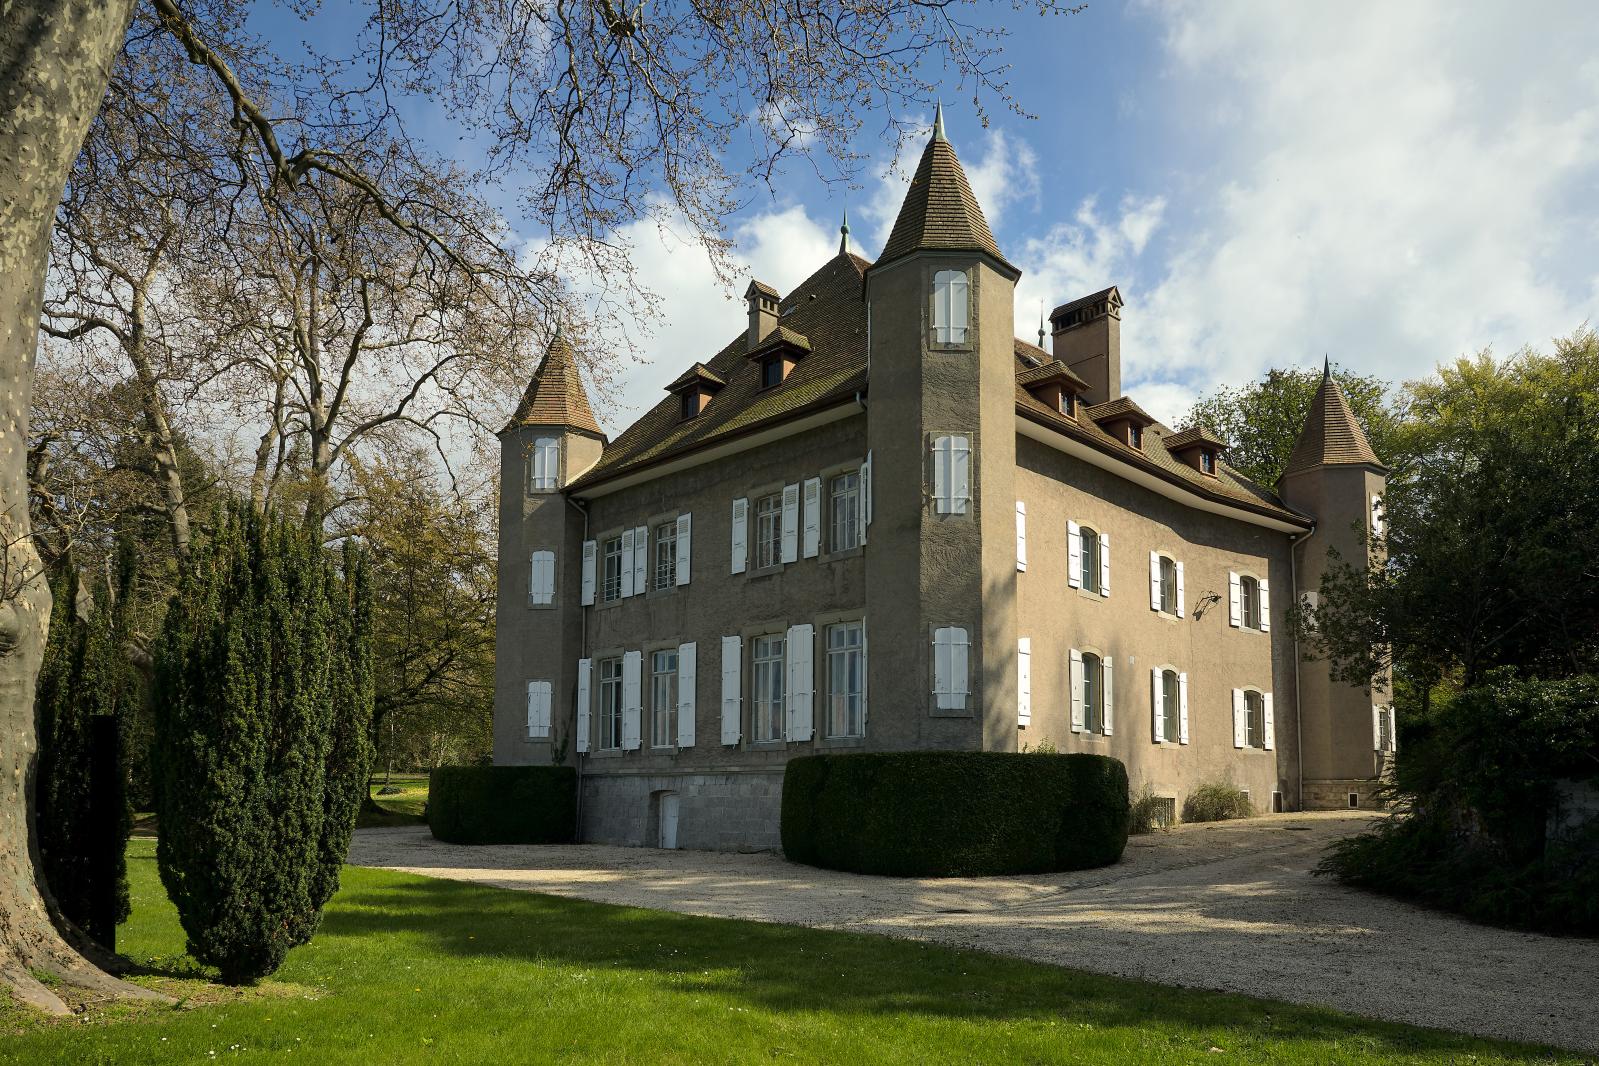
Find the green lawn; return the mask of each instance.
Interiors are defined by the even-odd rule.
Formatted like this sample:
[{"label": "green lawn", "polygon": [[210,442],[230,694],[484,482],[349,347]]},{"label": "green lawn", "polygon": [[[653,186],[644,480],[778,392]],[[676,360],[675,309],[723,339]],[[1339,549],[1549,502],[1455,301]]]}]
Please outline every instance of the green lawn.
[{"label": "green lawn", "polygon": [[384,787],[384,780],[378,776],[369,785],[369,792],[374,802],[382,809],[381,813],[363,810],[357,824],[362,827],[376,827],[420,824],[424,822],[424,808],[428,797],[429,779],[427,774],[396,774],[392,775],[389,785],[400,790],[397,794],[378,796],[379,790]]},{"label": "green lawn", "polygon": [[[222,1001],[183,1009],[161,1008],[41,1025],[12,1010],[0,1014],[1,1062],[78,1064],[283,1059],[311,1063],[475,1063],[1010,1062],[1177,1063],[1548,1062],[1553,1054],[1275,1003],[1136,983],[906,941],[620,908],[350,867],[314,944],[292,953],[275,983],[243,997],[190,979],[187,990]],[[122,931],[123,952],[168,971],[181,967],[182,934],[156,877],[153,840],[139,839],[130,847],[135,915]]]}]

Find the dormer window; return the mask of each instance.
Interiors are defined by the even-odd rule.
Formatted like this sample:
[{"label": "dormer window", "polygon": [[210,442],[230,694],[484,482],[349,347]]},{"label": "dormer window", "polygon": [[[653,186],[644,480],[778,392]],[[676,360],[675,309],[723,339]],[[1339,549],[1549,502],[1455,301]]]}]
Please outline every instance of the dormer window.
[{"label": "dormer window", "polygon": [[784,377],[784,359],[779,355],[771,355],[761,361],[761,389],[767,389],[772,388],[781,383]]},{"label": "dormer window", "polygon": [[1207,449],[1200,452],[1200,466],[1201,472],[1215,477],[1216,470],[1215,467],[1215,453]]},{"label": "dormer window", "polygon": [[1073,399],[1072,394],[1063,390],[1060,394],[1058,408],[1060,413],[1068,417],[1072,416]]},{"label": "dormer window", "polygon": [[687,421],[697,417],[706,409],[715,393],[721,389],[725,383],[722,377],[701,363],[697,363],[666,388],[679,396],[681,420]]},{"label": "dormer window", "polygon": [[933,281],[933,296],[932,317],[933,339],[936,344],[963,345],[968,341],[969,303],[969,283],[966,275],[963,271],[947,270],[935,273]]},{"label": "dormer window", "polygon": [[1143,445],[1143,441],[1142,428],[1134,424],[1129,424],[1128,429],[1128,442],[1130,446],[1136,449],[1141,449]]},{"label": "dormer window", "polygon": [[697,389],[691,389],[681,393],[681,418],[685,420],[692,419],[700,413],[702,401],[702,393]]}]

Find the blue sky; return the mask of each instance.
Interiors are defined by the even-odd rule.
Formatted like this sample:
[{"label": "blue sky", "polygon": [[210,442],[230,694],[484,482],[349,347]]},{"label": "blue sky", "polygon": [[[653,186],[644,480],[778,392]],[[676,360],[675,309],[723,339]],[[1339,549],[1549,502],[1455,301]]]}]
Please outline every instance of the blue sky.
[{"label": "blue sky", "polygon": [[[985,131],[953,86],[945,101],[947,126],[1005,254],[1025,272],[1017,292],[1017,335],[1033,339],[1039,309],[1115,283],[1124,295],[1123,385],[1153,414],[1175,420],[1197,394],[1221,383],[1242,383],[1272,366],[1317,365],[1325,352],[1344,366],[1398,380],[1424,375],[1438,362],[1490,346],[1503,354],[1571,332],[1599,311],[1599,17],[1581,3],[1463,5],[1442,0],[1329,4],[1149,2],[1095,4],[1071,18],[1051,19],[994,5],[1015,31],[1007,45],[1013,90],[1034,121],[994,111],[995,125]],[[686,364],[712,354],[743,325],[739,291],[720,288],[700,253],[646,223],[629,232],[642,282],[662,296],[664,317],[595,407],[613,433],[648,408]],[[808,167],[792,166],[772,198],[763,194],[733,221],[745,271],[786,292],[836,250],[838,215],[847,202],[856,250],[875,255],[902,197],[906,175],[886,175],[890,146],[872,141],[873,162],[854,191],[823,187]]]}]

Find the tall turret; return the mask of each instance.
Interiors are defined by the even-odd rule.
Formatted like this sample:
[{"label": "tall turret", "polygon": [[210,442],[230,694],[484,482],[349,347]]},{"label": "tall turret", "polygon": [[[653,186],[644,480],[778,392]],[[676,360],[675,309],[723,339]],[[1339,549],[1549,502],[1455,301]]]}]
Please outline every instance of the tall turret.
[{"label": "tall turret", "polygon": [[[882,254],[866,273],[870,373],[868,434],[875,504],[868,548],[867,603],[904,606],[870,612],[869,622],[873,734],[891,747],[1005,749],[1015,747],[1014,493],[1015,447],[1014,286],[1020,272],[1002,256],[945,131],[941,109]],[[952,678],[967,691],[947,691]]]},{"label": "tall turret", "polygon": [[[1381,506],[1387,474],[1352,411],[1344,393],[1326,365],[1301,433],[1277,486],[1285,503],[1316,518],[1316,530],[1294,546],[1298,590],[1314,599],[1329,564],[1329,549],[1335,549],[1343,562],[1369,566],[1368,543],[1380,556]],[[1369,688],[1334,680],[1328,662],[1306,659],[1300,663],[1299,697],[1302,731],[1302,769],[1305,807],[1324,808],[1373,805],[1372,786],[1387,768],[1392,734],[1389,676],[1376,677]]]},{"label": "tall turret", "polygon": [[575,664],[581,655],[581,609],[577,590],[580,579],[584,516],[566,500],[564,487],[598,461],[606,442],[591,409],[571,347],[558,328],[513,417],[500,434],[501,456],[496,668],[496,704],[494,714],[494,759],[497,764],[549,763],[553,751],[563,747],[571,759],[570,731],[575,695]]}]

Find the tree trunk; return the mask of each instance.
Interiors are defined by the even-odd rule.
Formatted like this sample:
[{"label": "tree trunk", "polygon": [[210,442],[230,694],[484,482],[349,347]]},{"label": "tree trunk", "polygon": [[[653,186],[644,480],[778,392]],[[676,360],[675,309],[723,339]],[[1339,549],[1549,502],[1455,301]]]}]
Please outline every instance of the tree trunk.
[{"label": "tree trunk", "polygon": [[37,742],[33,697],[52,605],[30,530],[26,463],[31,389],[52,220],[71,166],[102,98],[131,13],[131,0],[13,0],[0,5],[0,552],[0,774],[0,985],[19,999],[51,1012],[67,1012],[65,1002],[34,975],[50,975],[66,984],[111,994],[152,997],[156,994],[115,980],[65,941],[50,922],[39,882],[33,833],[33,773]]}]

